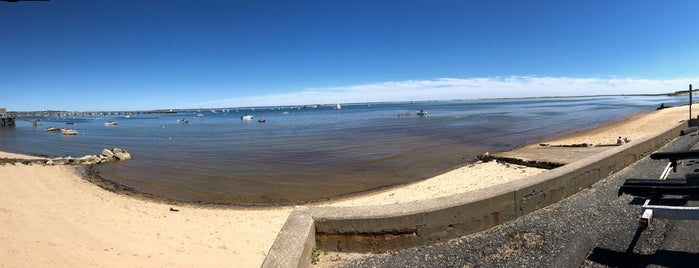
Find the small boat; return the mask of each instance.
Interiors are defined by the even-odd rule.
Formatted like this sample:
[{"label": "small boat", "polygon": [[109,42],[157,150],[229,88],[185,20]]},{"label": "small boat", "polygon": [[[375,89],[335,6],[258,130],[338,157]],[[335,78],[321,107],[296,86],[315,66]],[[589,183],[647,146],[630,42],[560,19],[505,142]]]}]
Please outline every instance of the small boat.
[{"label": "small boat", "polygon": [[289,112],[287,111],[285,111],[281,114],[284,115],[289,115]]},{"label": "small boat", "polygon": [[417,112],[417,115],[420,116],[427,116],[428,113],[424,110],[421,110]]},{"label": "small boat", "polygon": [[62,134],[65,135],[76,135],[79,133],[75,130],[73,129],[69,129],[65,128],[63,129],[61,129]]},{"label": "small boat", "polygon": [[59,131],[62,129],[52,127],[48,127],[47,129],[46,127],[46,131]]},{"label": "small boat", "polygon": [[197,117],[202,117],[205,115],[203,113],[199,113],[198,112]]},{"label": "small boat", "polygon": [[257,121],[260,123],[265,123],[266,121],[267,120],[263,117],[262,117]]},{"label": "small boat", "polygon": [[338,103],[335,107],[335,109],[339,110],[342,109],[341,105]]},{"label": "small boat", "polygon": [[110,121],[103,124],[106,126],[116,126],[117,124],[117,122]]},{"label": "small boat", "polygon": [[131,117],[131,115],[125,115],[124,118],[126,119],[130,119]]},{"label": "small boat", "polygon": [[251,120],[255,117],[254,116],[246,114],[242,116],[241,115],[241,120]]},{"label": "small boat", "polygon": [[179,119],[175,122],[178,124],[188,124],[188,120],[184,119]]}]

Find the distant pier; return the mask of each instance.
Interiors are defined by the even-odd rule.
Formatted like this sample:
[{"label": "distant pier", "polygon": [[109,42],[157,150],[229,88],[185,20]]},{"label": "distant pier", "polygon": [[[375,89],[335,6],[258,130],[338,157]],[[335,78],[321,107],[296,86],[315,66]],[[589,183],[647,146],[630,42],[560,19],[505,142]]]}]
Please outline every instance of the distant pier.
[{"label": "distant pier", "polygon": [[177,113],[177,110],[169,109],[161,109],[157,110],[144,110],[122,111],[30,111],[18,112],[14,113],[15,116],[22,117],[38,117],[40,116],[49,117],[82,116],[95,116],[110,115],[108,116],[117,115],[123,115],[146,114],[164,114]]},{"label": "distant pier", "polygon": [[7,113],[6,109],[4,108],[0,108],[0,127],[4,128],[7,127],[15,127],[15,117],[13,114]]}]

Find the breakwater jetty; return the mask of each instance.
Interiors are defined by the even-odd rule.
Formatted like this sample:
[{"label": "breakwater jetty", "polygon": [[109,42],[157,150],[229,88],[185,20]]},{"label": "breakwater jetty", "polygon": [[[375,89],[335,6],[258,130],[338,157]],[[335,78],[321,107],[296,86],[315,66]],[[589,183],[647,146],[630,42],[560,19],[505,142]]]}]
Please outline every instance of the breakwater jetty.
[{"label": "breakwater jetty", "polygon": [[42,116],[46,117],[61,116],[90,116],[113,115],[123,115],[146,114],[173,114],[179,111],[172,109],[160,109],[158,110],[143,110],[121,111],[33,111],[13,112],[12,114],[16,117],[33,117]]},{"label": "breakwater jetty", "polygon": [[0,108],[0,127],[14,127],[15,125],[15,115],[7,112],[5,108]]}]

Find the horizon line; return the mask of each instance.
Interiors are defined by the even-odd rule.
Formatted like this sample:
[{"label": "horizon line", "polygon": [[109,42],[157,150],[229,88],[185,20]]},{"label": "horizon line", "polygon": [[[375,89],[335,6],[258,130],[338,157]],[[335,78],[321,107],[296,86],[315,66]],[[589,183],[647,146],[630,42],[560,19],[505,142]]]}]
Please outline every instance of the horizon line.
[{"label": "horizon line", "polygon": [[533,96],[525,97],[496,97],[474,98],[438,99],[410,100],[388,101],[347,102],[327,103],[317,103],[278,105],[246,106],[216,107],[184,108],[170,108],[114,110],[38,110],[16,111],[5,111],[9,114],[14,113],[58,112],[61,113],[127,113],[131,112],[162,113],[185,111],[205,110],[228,109],[237,109],[241,110],[250,109],[281,108],[287,107],[292,108],[311,106],[324,106],[331,107],[339,104],[349,106],[372,104],[393,104],[416,103],[431,103],[442,102],[465,101],[503,100],[541,99],[562,98],[580,98],[603,97],[638,96],[677,96],[690,94],[688,90],[659,93],[637,93],[613,94],[568,95]]}]

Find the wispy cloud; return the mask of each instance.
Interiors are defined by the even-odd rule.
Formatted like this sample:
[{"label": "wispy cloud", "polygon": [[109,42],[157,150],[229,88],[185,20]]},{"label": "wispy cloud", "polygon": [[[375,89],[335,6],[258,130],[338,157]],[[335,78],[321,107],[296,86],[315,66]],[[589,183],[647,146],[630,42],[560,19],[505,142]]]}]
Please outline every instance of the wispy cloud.
[{"label": "wispy cloud", "polygon": [[389,101],[403,101],[496,98],[553,96],[567,96],[613,94],[648,94],[672,92],[687,89],[688,84],[699,82],[699,77],[692,77],[668,79],[616,78],[579,78],[557,77],[515,76],[501,77],[469,78],[442,78],[427,80],[414,80],[382,82],[358,85],[318,88],[310,88],[296,92],[241,97],[226,99],[215,100],[204,103],[203,106],[211,107],[269,106],[332,103],[374,102]]}]

